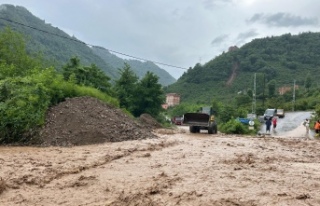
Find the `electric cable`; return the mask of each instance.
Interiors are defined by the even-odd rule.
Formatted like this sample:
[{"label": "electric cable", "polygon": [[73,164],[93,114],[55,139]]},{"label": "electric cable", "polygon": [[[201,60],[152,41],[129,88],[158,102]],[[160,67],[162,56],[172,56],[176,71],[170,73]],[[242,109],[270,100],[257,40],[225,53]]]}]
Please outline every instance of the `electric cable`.
[{"label": "electric cable", "polygon": [[139,60],[150,62],[152,62],[152,63],[166,66],[180,69],[187,70],[189,69],[182,67],[169,64],[156,61],[150,60],[144,58],[138,57],[113,50],[105,48],[101,46],[97,46],[86,43],[77,39],[75,39],[65,36],[57,34],[56,34],[31,26],[11,20],[1,17],[0,18],[0,19],[8,22],[22,26],[35,30],[46,33],[52,35],[67,39],[68,40],[75,41],[75,42],[83,44],[87,46],[94,47],[100,49],[102,48],[110,52],[118,54],[132,58]]}]

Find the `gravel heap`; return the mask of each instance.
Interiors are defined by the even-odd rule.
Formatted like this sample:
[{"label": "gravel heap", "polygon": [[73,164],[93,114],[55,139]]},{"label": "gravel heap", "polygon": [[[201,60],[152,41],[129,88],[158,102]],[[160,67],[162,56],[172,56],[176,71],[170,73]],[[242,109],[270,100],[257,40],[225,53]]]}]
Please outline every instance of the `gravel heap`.
[{"label": "gravel heap", "polygon": [[109,105],[97,99],[90,97],[79,97],[75,98],[69,98],[55,106],[50,108],[47,114],[45,126],[40,133],[40,141],[42,146],[69,146],[95,144],[107,142],[117,142],[131,140],[137,140],[151,138],[157,138],[157,136],[152,133],[152,129],[161,126],[149,115],[142,115],[140,121],[138,121],[128,115],[118,108]]}]

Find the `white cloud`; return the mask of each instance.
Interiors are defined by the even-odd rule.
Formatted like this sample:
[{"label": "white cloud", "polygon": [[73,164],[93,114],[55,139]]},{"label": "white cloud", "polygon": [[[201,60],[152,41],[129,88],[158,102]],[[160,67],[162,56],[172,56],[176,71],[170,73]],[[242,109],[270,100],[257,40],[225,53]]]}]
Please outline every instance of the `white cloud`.
[{"label": "white cloud", "polygon": [[253,23],[257,22],[265,24],[268,26],[283,27],[289,27],[310,26],[317,26],[318,24],[318,18],[316,17],[310,18],[306,17],[296,16],[288,13],[278,12],[280,13],[271,14],[267,14],[259,13],[255,14],[252,18],[248,20],[249,23]]}]

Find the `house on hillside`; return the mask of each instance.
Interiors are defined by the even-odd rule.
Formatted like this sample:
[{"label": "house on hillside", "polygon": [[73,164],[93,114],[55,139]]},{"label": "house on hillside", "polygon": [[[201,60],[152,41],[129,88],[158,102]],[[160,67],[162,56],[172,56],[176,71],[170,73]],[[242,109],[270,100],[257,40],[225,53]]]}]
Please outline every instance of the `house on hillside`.
[{"label": "house on hillside", "polygon": [[161,106],[165,109],[167,109],[169,107],[176,106],[174,105],[179,105],[180,103],[180,95],[176,93],[169,93],[167,94],[166,95],[166,103]]}]

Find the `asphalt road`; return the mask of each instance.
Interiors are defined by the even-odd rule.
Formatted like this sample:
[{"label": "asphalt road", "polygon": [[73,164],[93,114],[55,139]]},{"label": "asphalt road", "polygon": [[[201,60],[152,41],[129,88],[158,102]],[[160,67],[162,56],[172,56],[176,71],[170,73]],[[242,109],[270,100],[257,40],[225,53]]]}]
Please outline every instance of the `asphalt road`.
[{"label": "asphalt road", "polygon": [[[274,135],[277,136],[281,136],[289,132],[294,130],[300,126],[306,118],[311,118],[312,112],[300,111],[296,111],[298,112],[286,112],[285,117],[283,118],[278,118],[276,132],[274,132]],[[266,128],[265,124],[263,124],[260,131],[261,133],[265,133],[266,129]]]}]

